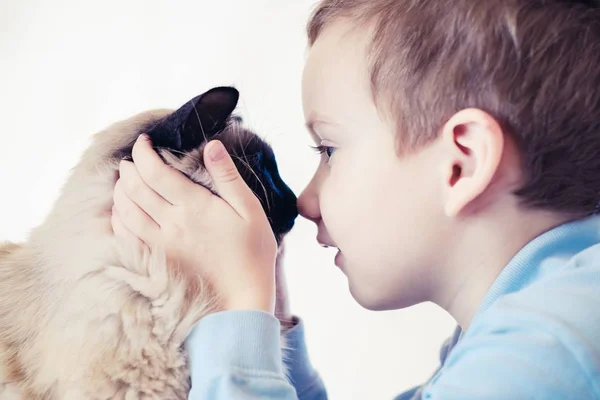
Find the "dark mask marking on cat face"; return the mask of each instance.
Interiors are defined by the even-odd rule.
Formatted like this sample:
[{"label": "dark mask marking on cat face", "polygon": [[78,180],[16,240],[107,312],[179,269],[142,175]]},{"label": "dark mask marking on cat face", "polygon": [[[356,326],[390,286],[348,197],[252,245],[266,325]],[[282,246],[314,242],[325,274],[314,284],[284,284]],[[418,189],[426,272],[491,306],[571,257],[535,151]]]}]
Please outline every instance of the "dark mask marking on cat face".
[{"label": "dark mask marking on cat face", "polygon": [[[138,133],[148,133],[155,149],[168,150],[173,156],[185,161],[187,167],[181,171],[193,179],[194,175],[205,171],[202,153],[204,146],[212,139],[219,139],[229,152],[241,176],[260,200],[278,242],[291,230],[298,213],[295,194],[280,177],[275,156],[270,146],[258,136],[241,125],[243,119],[232,114],[238,103],[239,93],[234,87],[216,87],[194,98],[162,120],[154,122]],[[131,159],[132,143],[121,151],[114,157]]]}]

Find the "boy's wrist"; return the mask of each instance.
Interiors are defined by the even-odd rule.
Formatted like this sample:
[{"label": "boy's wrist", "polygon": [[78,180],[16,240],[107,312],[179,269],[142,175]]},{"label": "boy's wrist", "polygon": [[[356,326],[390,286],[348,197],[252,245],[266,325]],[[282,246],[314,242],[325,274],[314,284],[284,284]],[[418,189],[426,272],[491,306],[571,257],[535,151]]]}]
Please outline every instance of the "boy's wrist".
[{"label": "boy's wrist", "polygon": [[238,311],[245,310],[254,310],[263,311],[273,315],[275,314],[275,289],[257,292],[259,293],[239,294],[237,296],[230,299],[225,302],[224,309],[229,311],[238,310]]},{"label": "boy's wrist", "polygon": [[288,315],[277,315],[277,312],[275,315],[279,321],[281,326],[282,333],[285,333],[296,326],[298,322],[297,318],[290,314]]}]

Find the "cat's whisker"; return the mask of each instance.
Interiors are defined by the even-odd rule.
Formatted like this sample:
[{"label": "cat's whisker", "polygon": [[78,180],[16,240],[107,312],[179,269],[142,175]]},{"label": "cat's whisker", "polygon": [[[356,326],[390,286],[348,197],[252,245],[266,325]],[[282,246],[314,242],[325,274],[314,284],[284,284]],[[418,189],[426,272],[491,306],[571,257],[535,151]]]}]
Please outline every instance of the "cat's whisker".
[{"label": "cat's whisker", "polygon": [[247,161],[236,155],[232,155],[232,157],[234,157],[247,167],[250,172],[254,175],[258,182],[260,184],[265,196],[266,206],[267,206],[267,210],[270,210],[270,203],[268,199],[269,199],[268,192],[265,186],[250,164]]},{"label": "cat's whisker", "polygon": [[260,196],[258,194],[254,189],[250,188],[250,189],[255,196],[260,200]]},{"label": "cat's whisker", "polygon": [[197,110],[195,106],[192,107],[196,116],[198,120],[198,123],[200,127],[205,142],[208,142],[208,138],[203,127],[201,119]]},{"label": "cat's whisker", "polygon": [[[223,141],[252,192],[259,199],[278,242],[282,239],[281,228],[289,225],[285,218],[295,218],[296,206],[288,188],[278,174],[271,148],[253,132],[244,128],[241,121],[224,114],[216,122],[206,118],[207,128],[195,126],[200,112],[207,116],[204,105],[224,106],[222,98],[209,96],[192,112],[189,102],[179,111],[156,110],[137,115],[111,126],[96,137],[74,168],[49,214],[20,244],[0,244],[0,353],[8,354],[15,363],[25,393],[36,393],[38,398],[57,399],[87,393],[126,391],[134,397],[149,396],[156,398],[187,398],[190,387],[189,369],[181,349],[186,338],[201,318],[222,308],[223,300],[206,279],[170,257],[164,245],[147,245],[130,233],[129,239],[120,237],[114,206],[115,187],[121,161],[133,162],[132,149],[141,132],[149,134],[162,161],[218,196],[204,165],[202,133],[205,140],[217,137]],[[55,354],[64,354],[60,369],[46,368],[40,372],[39,363],[53,358]],[[83,380],[72,380],[81,371],[90,371]],[[197,243],[198,253],[201,258],[206,252],[201,243]],[[0,360],[0,375],[9,365]],[[144,353],[144,362],[140,364],[138,354]],[[179,139],[184,140],[184,147],[176,146]],[[1,381],[0,398],[5,399]],[[63,335],[65,326],[69,327],[68,336]],[[72,352],[74,344],[79,352]]]},{"label": "cat's whisker", "polygon": [[[246,152],[247,147],[255,138],[254,136],[249,140],[247,140],[245,146],[242,142],[241,134],[235,135],[238,139],[242,154],[243,154],[243,158],[236,156],[243,164],[247,166],[252,173],[260,184],[265,194],[265,198],[267,210],[270,210],[270,204],[268,198],[267,191],[264,185],[254,170],[246,160],[248,159]],[[257,193],[253,191],[256,196],[260,198]]]},{"label": "cat's whisker", "polygon": [[247,141],[245,145],[244,145],[242,149],[243,151],[244,153],[246,149],[250,144],[253,140],[256,140],[256,137],[252,137],[251,139]]},{"label": "cat's whisker", "polygon": [[[246,145],[243,145],[241,135],[237,134],[238,141],[245,161],[246,160],[248,159],[246,152],[246,149],[249,144],[254,138],[251,138],[251,139],[247,141]],[[254,173],[253,169],[252,168],[248,168],[253,172]]]},{"label": "cat's whisker", "polygon": [[199,163],[200,163],[203,161],[198,158],[188,153],[181,151],[164,147],[156,147],[156,149],[163,149],[173,153],[179,154],[183,156],[184,157],[189,158]]},{"label": "cat's whisker", "polygon": [[[256,178],[260,185],[264,193],[266,202],[267,210],[270,210],[271,204],[269,201],[269,194],[266,188],[260,179],[258,175],[247,160],[247,157],[244,153],[244,158],[231,153],[231,157],[236,159],[240,161]],[[163,149],[173,153],[180,154],[185,158],[188,158],[200,164],[201,160],[188,153],[177,150],[164,147],[156,147],[157,150]],[[260,197],[256,191],[252,190],[255,196]],[[240,148],[242,148],[242,152],[244,152],[242,144],[240,142]],[[272,194],[271,195],[271,201],[273,201]]]}]

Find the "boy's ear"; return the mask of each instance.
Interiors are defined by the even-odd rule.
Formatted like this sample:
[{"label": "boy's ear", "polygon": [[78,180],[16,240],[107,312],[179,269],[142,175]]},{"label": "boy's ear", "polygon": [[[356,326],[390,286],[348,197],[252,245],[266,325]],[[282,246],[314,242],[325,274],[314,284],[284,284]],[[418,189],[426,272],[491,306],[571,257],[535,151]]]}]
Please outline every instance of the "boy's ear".
[{"label": "boy's ear", "polygon": [[224,129],[229,118],[237,105],[240,93],[234,87],[215,87],[200,95],[193,98],[147,132],[151,139],[154,146],[184,151],[197,147],[202,143],[209,140]]},{"label": "boy's ear", "polygon": [[444,209],[447,216],[454,217],[465,211],[468,206],[475,206],[475,203],[494,181],[496,174],[500,167],[505,147],[505,139],[503,131],[497,121],[483,110],[469,108],[459,111],[450,118],[443,127],[441,137],[445,151],[446,158],[443,164],[445,181],[443,193]]}]

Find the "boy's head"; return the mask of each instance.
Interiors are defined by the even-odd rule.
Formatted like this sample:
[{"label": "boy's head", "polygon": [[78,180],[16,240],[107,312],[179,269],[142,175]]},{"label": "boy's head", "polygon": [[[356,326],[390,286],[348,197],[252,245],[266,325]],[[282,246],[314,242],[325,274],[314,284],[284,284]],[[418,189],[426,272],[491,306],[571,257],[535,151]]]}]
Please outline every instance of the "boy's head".
[{"label": "boy's head", "polygon": [[[515,230],[508,225],[526,215],[540,228],[548,215],[552,223],[593,214],[600,200],[600,9],[599,1],[519,0],[449,0],[325,0],[319,4],[308,25],[310,51],[303,78],[303,99],[307,123],[325,152],[318,170],[298,202],[303,214],[318,223],[321,242],[341,248],[341,263],[355,298],[367,308],[396,308],[432,299],[454,272],[444,270],[441,265],[460,257],[455,249],[469,246],[464,240],[489,234],[481,221],[500,218],[499,232]],[[534,228],[522,228],[525,237],[536,233]]]}]

